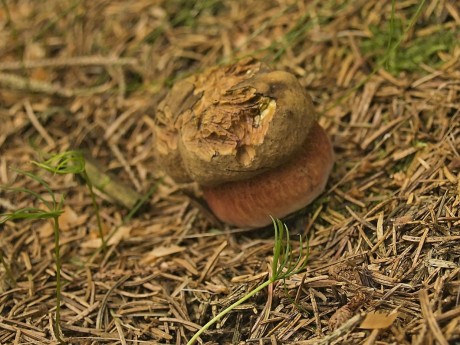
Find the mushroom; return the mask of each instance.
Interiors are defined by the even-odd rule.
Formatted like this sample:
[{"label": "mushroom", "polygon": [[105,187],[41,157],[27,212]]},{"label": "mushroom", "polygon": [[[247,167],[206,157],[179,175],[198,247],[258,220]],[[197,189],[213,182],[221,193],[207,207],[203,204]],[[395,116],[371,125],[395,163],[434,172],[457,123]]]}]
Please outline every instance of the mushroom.
[{"label": "mushroom", "polygon": [[178,182],[197,182],[202,188],[204,197],[214,214],[224,222],[241,227],[261,227],[271,223],[271,216],[280,218],[304,207],[323,192],[333,164],[332,146],[324,131],[317,122],[311,99],[294,76],[287,72],[271,70],[265,65],[251,58],[230,65],[215,67],[177,82],[158,107],[155,122],[157,158],[165,172]]}]

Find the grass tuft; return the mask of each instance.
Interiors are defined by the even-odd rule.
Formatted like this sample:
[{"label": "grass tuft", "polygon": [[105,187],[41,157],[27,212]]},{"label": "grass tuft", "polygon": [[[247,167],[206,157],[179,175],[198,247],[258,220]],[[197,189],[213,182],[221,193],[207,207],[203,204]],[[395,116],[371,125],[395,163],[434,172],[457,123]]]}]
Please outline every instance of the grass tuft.
[{"label": "grass tuft", "polygon": [[249,292],[240,299],[222,311],[197,331],[192,338],[188,341],[187,345],[193,345],[203,333],[224,316],[268,286],[280,280],[284,280],[302,271],[306,267],[308,256],[308,245],[303,241],[301,236],[299,236],[299,253],[295,261],[288,228],[281,220],[272,218],[275,235],[275,240],[273,249],[272,276],[267,280]]},{"label": "grass tuft", "polygon": [[[435,67],[439,66],[442,62],[439,56],[439,52],[448,52],[452,50],[456,43],[454,31],[439,30],[429,35],[419,37],[406,41],[408,29],[412,27],[416,23],[406,26],[402,19],[396,17],[394,0],[393,2],[391,17],[389,22],[381,26],[372,26],[369,28],[372,33],[372,37],[363,41],[361,45],[364,54],[370,57],[374,64],[378,66],[382,66],[393,75],[397,75],[402,72],[414,72],[423,70],[419,67],[423,64]],[[425,1],[420,1],[415,10],[413,18],[418,18]]]}]

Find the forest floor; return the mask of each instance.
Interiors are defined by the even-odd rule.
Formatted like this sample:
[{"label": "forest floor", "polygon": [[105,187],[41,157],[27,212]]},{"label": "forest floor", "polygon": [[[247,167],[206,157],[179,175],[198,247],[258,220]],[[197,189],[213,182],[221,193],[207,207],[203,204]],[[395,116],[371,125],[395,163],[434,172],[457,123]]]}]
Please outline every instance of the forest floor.
[{"label": "forest floor", "polygon": [[[298,233],[308,239],[309,253],[306,269],[288,279],[272,284],[209,329],[199,341],[206,344],[450,344],[460,341],[460,44],[460,7],[456,1],[394,1],[368,0],[310,1],[122,0],[49,0],[45,1],[3,0],[0,7],[0,184],[14,189],[0,191],[0,213],[9,214],[27,206],[34,215],[48,206],[59,208],[61,275],[60,327],[63,339],[70,344],[186,344],[193,334],[218,312],[270,277],[274,240],[273,226],[262,229],[237,229],[218,223],[204,205],[197,185],[178,185],[163,174],[154,157],[153,125],[156,107],[175,80],[212,66],[246,56],[255,56],[273,67],[294,73],[313,98],[315,109],[334,146],[336,162],[325,192],[310,206],[286,220],[298,253]],[[57,344],[56,307],[57,276],[53,219],[4,220],[0,233],[0,344]],[[110,238],[106,250],[101,250],[97,219],[90,192],[83,179],[70,174],[52,174],[31,163],[68,150],[81,150],[99,174],[107,172],[112,189],[95,190],[103,232]],[[133,207],[141,198],[141,208]]]}]

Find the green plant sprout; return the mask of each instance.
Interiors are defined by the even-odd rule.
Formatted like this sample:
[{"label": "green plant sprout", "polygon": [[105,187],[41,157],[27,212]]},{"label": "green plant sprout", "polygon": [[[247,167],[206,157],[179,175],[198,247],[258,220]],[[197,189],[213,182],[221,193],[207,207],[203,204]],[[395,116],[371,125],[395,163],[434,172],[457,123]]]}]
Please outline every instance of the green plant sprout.
[{"label": "green plant sprout", "polygon": [[93,207],[95,212],[99,234],[102,244],[102,249],[106,251],[107,244],[103,234],[102,223],[100,215],[99,208],[94,191],[93,185],[85,169],[85,160],[83,154],[78,151],[67,151],[65,152],[53,155],[48,159],[42,162],[33,161],[34,164],[43,169],[55,174],[70,174],[79,175],[84,181],[90,192]]},{"label": "green plant sprout", "polygon": [[[35,207],[27,207],[16,210],[10,213],[0,214],[0,225],[11,220],[28,220],[51,219],[53,223],[54,235],[56,271],[56,304],[55,327],[55,336],[59,343],[64,343],[61,336],[60,321],[61,287],[61,264],[59,238],[60,234],[59,221],[59,217],[63,212],[63,205],[64,199],[62,196],[59,201],[55,197],[54,193],[49,184],[39,177],[32,173],[16,169],[17,172],[26,176],[40,183],[46,190],[51,197],[51,201],[47,200],[38,193],[26,188],[21,188],[3,187],[6,191],[23,192],[35,197],[44,204],[47,210],[43,210]],[[48,159],[41,162],[32,161],[32,163],[41,168],[54,174],[72,174],[79,175],[85,182],[90,192],[93,206],[96,215],[99,233],[102,243],[102,249],[105,250],[107,245],[103,235],[101,218],[99,212],[99,207],[97,203],[92,184],[85,170],[85,160],[82,153],[75,151],[67,151],[65,152],[53,155]],[[0,262],[4,267],[8,277],[14,284],[15,280],[10,268],[3,258],[3,254],[0,250]]]},{"label": "green plant sprout", "polygon": [[280,220],[271,217],[273,223],[275,234],[275,240],[273,250],[272,275],[268,280],[259,285],[233,304],[223,310],[197,331],[192,338],[188,341],[187,345],[193,345],[201,335],[224,316],[268,286],[280,280],[284,280],[302,271],[305,267],[307,263],[308,253],[308,245],[302,241],[302,236],[299,236],[299,253],[295,261],[288,229],[286,225]]},{"label": "green plant sprout", "polygon": [[[23,192],[35,197],[45,205],[48,210],[44,210],[34,207],[24,207],[10,213],[0,214],[0,225],[1,225],[10,220],[28,220],[51,219],[53,223],[54,237],[55,248],[54,246],[56,269],[56,304],[55,327],[55,335],[60,344],[64,342],[61,337],[60,322],[61,286],[61,264],[59,238],[60,233],[59,222],[59,217],[63,212],[62,206],[64,201],[62,196],[58,202],[49,184],[39,177],[29,172],[16,169],[15,171],[28,177],[40,183],[46,190],[50,196],[52,200],[47,200],[39,194],[27,188],[23,188],[1,187],[8,191],[19,192]],[[6,269],[7,275],[14,279],[10,269],[2,259],[2,263]]]}]

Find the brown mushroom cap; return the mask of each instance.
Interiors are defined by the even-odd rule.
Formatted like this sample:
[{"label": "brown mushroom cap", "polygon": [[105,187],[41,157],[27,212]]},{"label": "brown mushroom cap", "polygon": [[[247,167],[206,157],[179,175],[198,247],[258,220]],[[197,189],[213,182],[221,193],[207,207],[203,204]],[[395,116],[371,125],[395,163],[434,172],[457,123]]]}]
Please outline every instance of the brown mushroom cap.
[{"label": "brown mushroom cap", "polygon": [[210,69],[199,75],[188,78],[176,84],[169,94],[158,108],[156,119],[156,131],[159,160],[166,172],[178,182],[195,181],[202,185],[216,185],[227,182],[247,179],[276,167],[288,160],[294,152],[298,151],[307,137],[315,117],[311,100],[293,75],[283,71],[272,71],[257,61],[250,59],[227,66]]},{"label": "brown mushroom cap", "polygon": [[286,163],[279,167],[247,180],[226,183],[215,187],[203,187],[204,196],[210,208],[219,219],[227,223],[242,227],[261,227],[271,223],[270,216],[280,218],[306,206],[321,193],[324,189],[334,161],[332,146],[324,130],[315,122],[306,141],[297,154]]},{"label": "brown mushroom cap", "polygon": [[155,122],[156,154],[163,170],[177,182],[190,182],[192,181],[185,168],[178,145],[178,137],[180,128],[178,126],[179,120],[184,111],[188,111],[195,101],[195,97],[193,97],[194,85],[192,80],[185,79],[178,82],[174,85],[163,101],[159,105],[156,113]]}]

